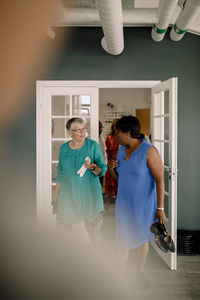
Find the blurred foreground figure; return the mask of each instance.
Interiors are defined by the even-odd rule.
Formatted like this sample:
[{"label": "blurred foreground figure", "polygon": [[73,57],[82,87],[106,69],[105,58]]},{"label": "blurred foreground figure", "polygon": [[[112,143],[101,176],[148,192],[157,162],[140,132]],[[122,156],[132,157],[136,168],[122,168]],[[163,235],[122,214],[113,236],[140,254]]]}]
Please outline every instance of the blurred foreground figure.
[{"label": "blurred foreground figure", "polygon": [[94,249],[89,246],[72,239],[67,239],[65,234],[61,234],[57,231],[52,229],[50,230],[39,227],[27,227],[25,228],[9,228],[4,236],[4,242],[1,247],[1,266],[0,299],[17,300],[15,299],[26,300],[63,300],[80,300],[84,299],[91,300],[121,300],[138,299],[131,292],[113,261],[104,256],[102,249]]},{"label": "blurred foreground figure", "polygon": [[45,34],[45,29],[56,19],[58,0],[25,0],[13,1],[1,0],[0,5],[0,37],[1,35],[0,49],[0,131],[8,126],[11,127],[14,120],[22,111],[25,112],[25,108],[28,108],[28,101],[24,99],[25,92],[29,90],[31,82],[39,68],[47,67],[47,57],[52,54],[52,44],[50,48],[47,44],[51,41],[49,39]]},{"label": "blurred foreground figure", "polygon": [[[4,142],[8,143],[1,145],[1,153],[0,157],[1,165],[1,181],[0,237],[1,241],[0,268],[0,299],[26,300],[85,299],[89,300],[98,299],[129,299],[126,289],[122,287],[122,282],[113,275],[118,273],[109,266],[109,262],[105,260],[85,244],[67,239],[65,235],[60,234],[52,228],[43,228],[33,224],[29,217],[29,205],[35,196],[35,187],[33,181],[32,166],[28,156],[24,155],[23,144],[16,150],[17,142],[14,148],[5,137]],[[40,67],[46,67],[46,57],[52,49],[48,45],[49,40],[44,33],[45,29],[53,20],[57,4],[57,0],[26,0],[12,1],[2,0],[0,4],[0,31],[1,41],[0,46],[0,128],[1,134],[7,134],[6,128],[15,129],[15,119],[19,118],[20,114],[25,114],[29,101],[23,102],[24,96],[29,89]],[[113,278],[113,285],[108,279]],[[34,204],[31,209],[35,210]]]}]

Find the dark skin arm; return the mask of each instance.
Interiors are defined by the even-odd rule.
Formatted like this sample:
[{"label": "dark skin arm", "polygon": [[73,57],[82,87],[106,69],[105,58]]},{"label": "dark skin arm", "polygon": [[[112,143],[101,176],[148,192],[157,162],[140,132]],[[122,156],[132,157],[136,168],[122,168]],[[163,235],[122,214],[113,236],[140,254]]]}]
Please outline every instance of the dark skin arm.
[{"label": "dark skin arm", "polygon": [[118,165],[118,161],[116,160],[109,160],[107,164],[108,167],[111,175],[115,180],[118,180],[118,175],[116,171],[115,170],[115,169]]},{"label": "dark skin arm", "polygon": [[[161,208],[164,207],[164,173],[162,161],[160,156],[158,152],[154,147],[150,147],[147,154],[147,162],[153,176],[156,183],[157,197],[157,207]],[[156,219],[159,218],[160,223],[165,223],[166,221],[166,217],[164,211],[158,210],[157,209],[155,216],[154,222],[156,222]]]}]

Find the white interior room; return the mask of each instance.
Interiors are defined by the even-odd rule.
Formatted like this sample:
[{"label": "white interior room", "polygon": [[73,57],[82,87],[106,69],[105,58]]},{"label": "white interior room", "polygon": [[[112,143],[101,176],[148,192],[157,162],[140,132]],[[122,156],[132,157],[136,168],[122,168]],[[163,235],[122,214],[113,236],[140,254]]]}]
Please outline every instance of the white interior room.
[{"label": "white interior room", "polygon": [[[104,138],[110,131],[110,127],[113,120],[124,115],[128,115],[130,114],[135,116],[138,114],[138,110],[142,110],[142,115],[144,112],[144,110],[149,110],[150,114],[151,102],[151,89],[145,88],[99,88],[99,119],[103,125],[103,134]],[[141,122],[144,120],[142,119],[139,121]],[[150,119],[149,121],[149,127],[150,125]],[[139,119],[141,117],[137,116]]]}]

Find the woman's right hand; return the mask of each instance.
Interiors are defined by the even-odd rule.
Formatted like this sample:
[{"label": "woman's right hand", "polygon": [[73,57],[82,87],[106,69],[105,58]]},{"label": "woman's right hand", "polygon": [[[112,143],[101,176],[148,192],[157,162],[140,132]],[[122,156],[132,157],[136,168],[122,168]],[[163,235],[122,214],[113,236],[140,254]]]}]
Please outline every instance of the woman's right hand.
[{"label": "woman's right hand", "polygon": [[118,167],[118,162],[119,161],[115,160],[112,159],[108,161],[107,165],[109,169],[116,169],[114,168]]},{"label": "woman's right hand", "polygon": [[159,219],[159,221],[161,224],[165,224],[167,219],[166,218],[165,212],[164,211],[156,210],[155,219],[154,217],[154,222],[158,221],[156,220]]}]

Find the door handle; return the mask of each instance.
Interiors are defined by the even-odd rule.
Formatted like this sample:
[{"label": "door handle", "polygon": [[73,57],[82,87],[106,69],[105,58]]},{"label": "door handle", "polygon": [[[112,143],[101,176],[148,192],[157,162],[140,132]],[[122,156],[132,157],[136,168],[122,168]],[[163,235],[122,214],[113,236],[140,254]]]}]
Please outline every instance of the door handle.
[{"label": "door handle", "polygon": [[164,166],[164,171],[169,172],[167,173],[171,173],[171,168],[166,166]]},{"label": "door handle", "polygon": [[[172,173],[171,168],[166,166],[164,166],[164,171],[168,172],[170,175]],[[179,169],[176,169],[176,172],[179,172]],[[173,172],[173,176],[174,175],[177,173]]]}]

